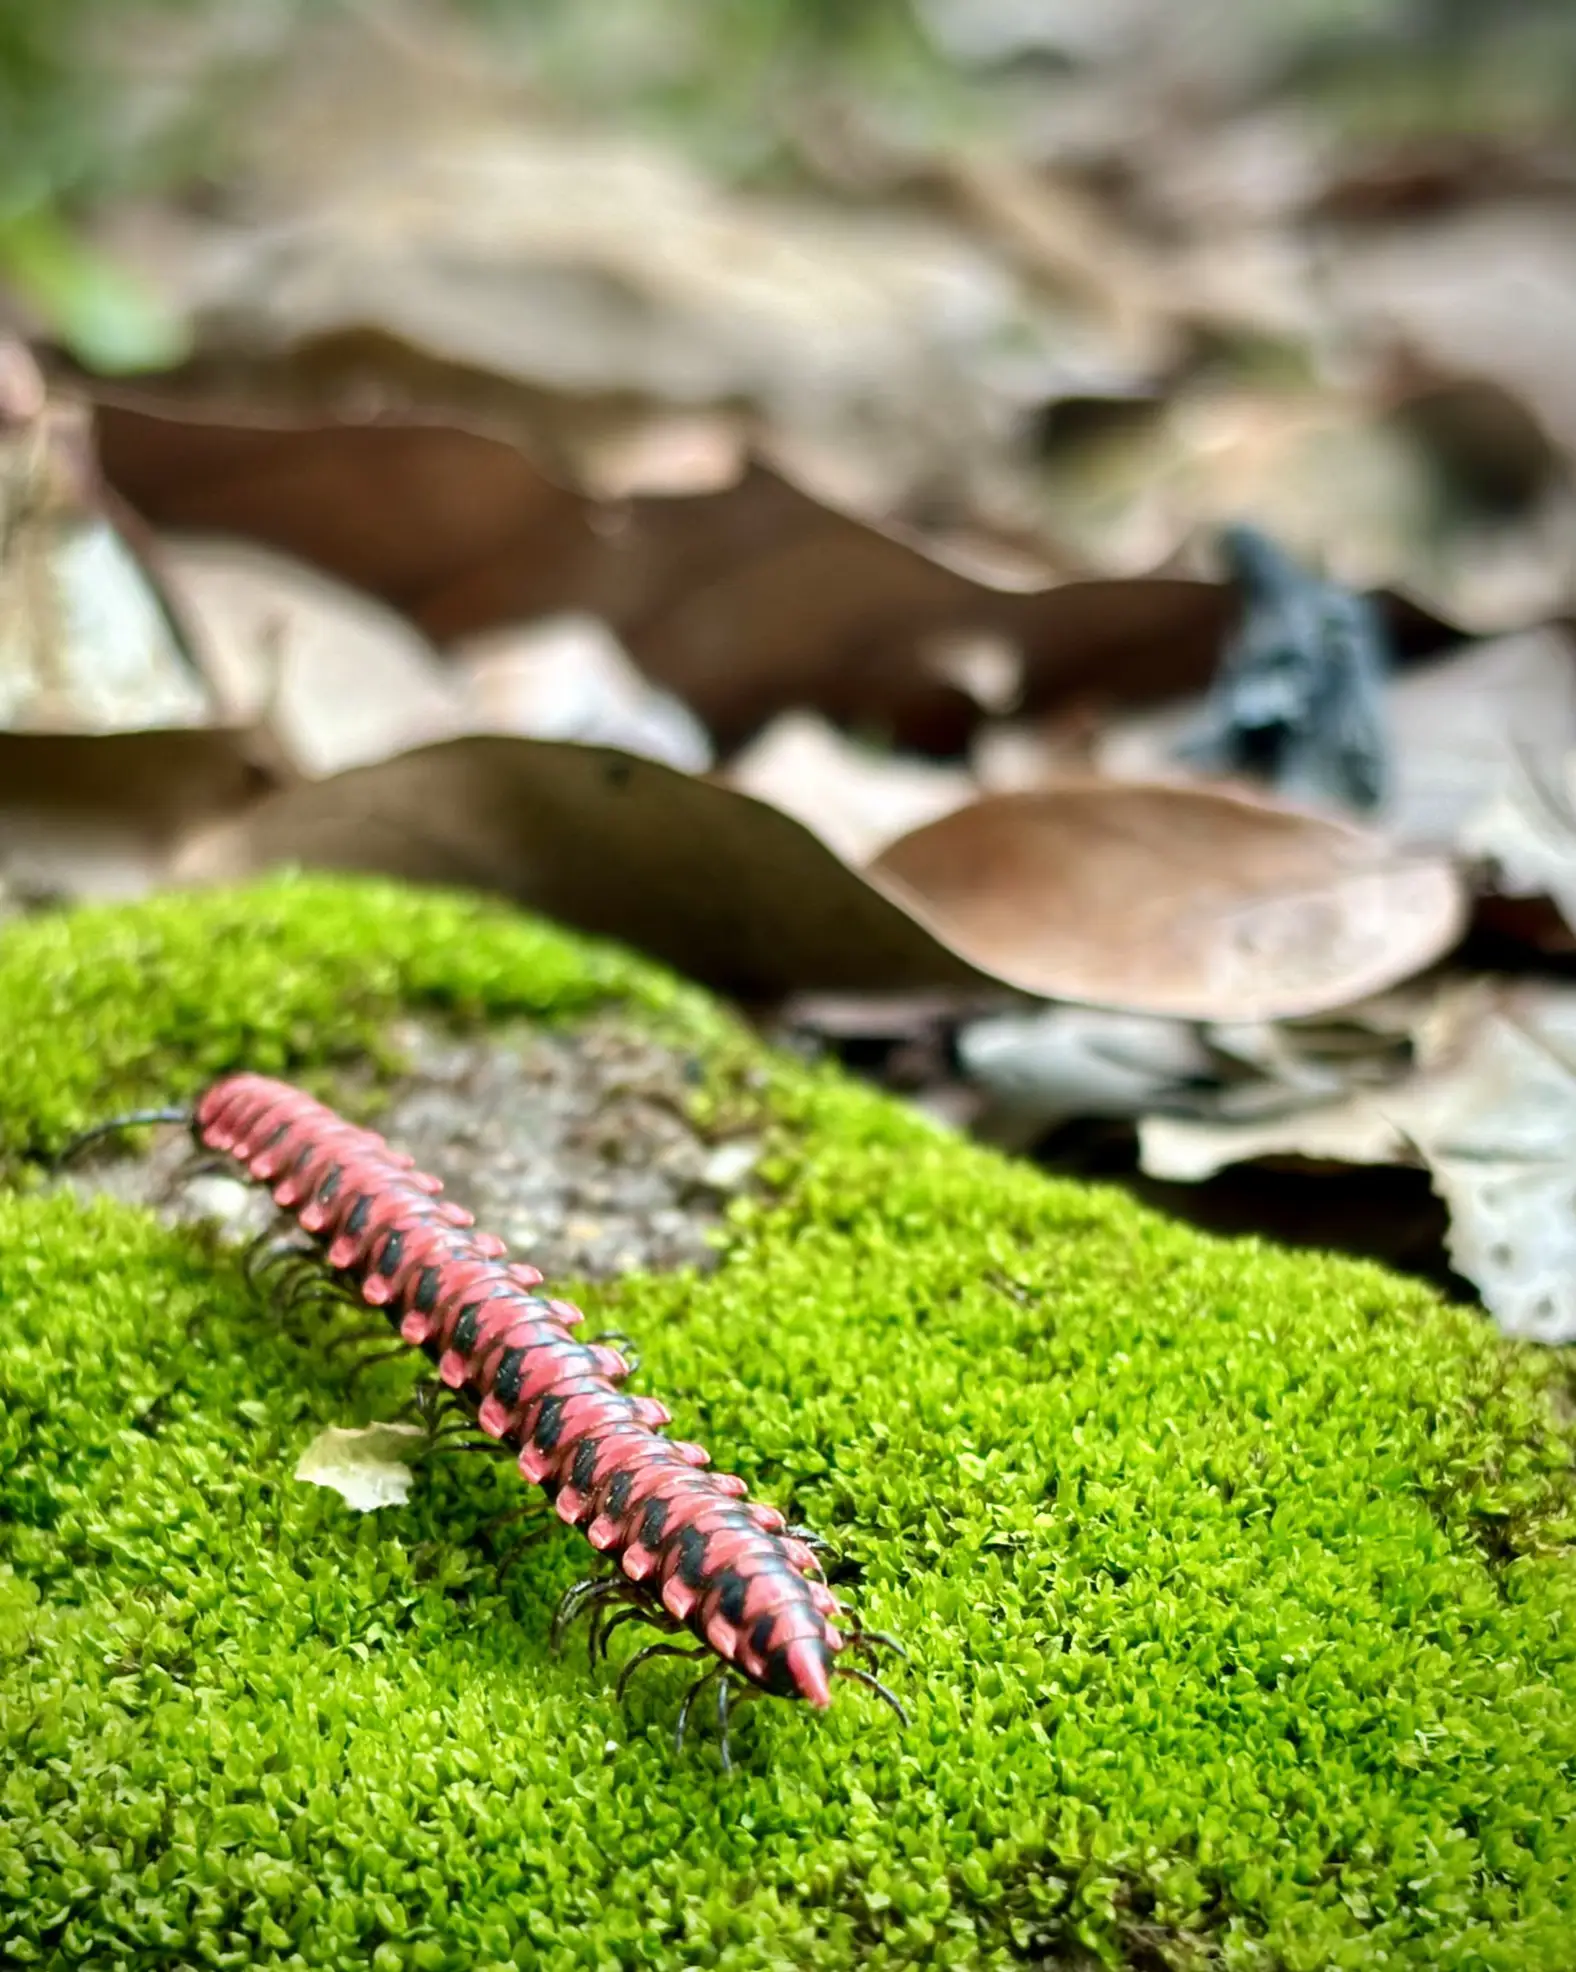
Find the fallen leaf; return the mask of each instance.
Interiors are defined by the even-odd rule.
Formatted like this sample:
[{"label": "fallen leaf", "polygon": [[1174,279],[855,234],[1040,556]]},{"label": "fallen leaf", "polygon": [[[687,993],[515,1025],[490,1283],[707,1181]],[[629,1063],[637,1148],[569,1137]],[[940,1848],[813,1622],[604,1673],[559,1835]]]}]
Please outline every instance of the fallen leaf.
[{"label": "fallen leaf", "polygon": [[1502,1330],[1548,1343],[1576,1341],[1576,1218],[1570,1211],[1576,1161],[1576,989],[1558,982],[1448,981],[1417,1030],[1417,1066],[1388,1085],[1281,1115],[1239,1122],[1162,1116],[1145,1118],[1140,1129],[1141,1166],[1153,1177],[1197,1183],[1231,1164],[1284,1157],[1355,1164],[1424,1164],[1449,1211],[1448,1251],[1455,1270],[1475,1284]]},{"label": "fallen leaf", "polygon": [[879,753],[845,737],[817,715],[802,712],[781,714],[728,767],[723,777],[728,785],[776,807],[809,827],[849,863],[863,864],[894,839],[971,801],[977,789],[968,771],[906,756]]},{"label": "fallen leaf", "polygon": [[1571,1211],[1576,1165],[1576,989],[1549,981],[1506,986],[1487,982],[1478,1001],[1463,999],[1446,1004],[1401,1119],[1451,1212],[1447,1246],[1454,1267],[1477,1286],[1502,1330],[1552,1345],[1576,1341],[1576,1214]]},{"label": "fallen leaf", "polygon": [[491,889],[586,930],[617,937],[741,998],[766,998],[794,990],[886,991],[985,985],[1181,1017],[1248,1020],[1297,1015],[1347,1003],[1421,970],[1460,935],[1465,909],[1461,883],[1446,859],[1397,856],[1380,838],[1306,813],[1212,791],[1091,782],[1038,796],[992,797],[901,838],[861,875],[789,815],[747,795],[611,749],[522,739],[470,738],[433,746],[321,782],[283,789],[233,821],[199,832],[183,851],[178,872],[187,881],[225,880],[282,862],[368,870]]},{"label": "fallen leaf", "polygon": [[[344,422],[188,396],[173,384],[160,391],[97,390],[101,458],[116,490],[158,529],[241,536],[288,553],[400,609],[440,645],[500,626],[570,611],[605,620],[646,676],[684,700],[726,748],[743,741],[779,711],[805,706],[913,744],[933,720],[938,691],[965,712],[972,700],[937,674],[948,641],[987,635],[1017,654],[1029,712],[1083,687],[1138,700],[1186,689],[1208,678],[1232,608],[1221,584],[1171,575],[1135,580],[1077,579],[1046,587],[1045,570],[958,554],[932,538],[898,537],[823,507],[760,465],[727,490],[683,499],[636,499],[611,509],[553,482],[509,439],[431,417]],[[1401,611],[1397,625],[1409,650],[1449,635],[1419,611]]]},{"label": "fallen leaf", "polygon": [[1184,1022],[1094,1007],[1056,1006],[1029,1011],[999,1013],[962,1026],[955,1045],[963,1072],[991,1097],[998,1111],[1026,1141],[1062,1122],[1079,1117],[1130,1117],[1171,1108],[1206,1107],[1221,1078],[1221,1065],[1196,1027]]},{"label": "fallen leaf", "polygon": [[379,1423],[359,1428],[329,1427],[318,1434],[301,1454],[294,1473],[296,1480],[333,1489],[357,1512],[368,1512],[388,1504],[403,1505],[409,1498],[413,1474],[407,1461],[428,1436],[422,1425]]},{"label": "fallen leaf", "polygon": [[[716,186],[677,153],[633,136],[567,129],[515,104],[435,131],[410,124],[357,132],[335,168],[305,189],[263,149],[229,201],[244,223],[167,214],[146,248],[163,290],[190,319],[204,359],[324,374],[356,339],[383,345],[376,368],[389,376],[440,364],[500,417],[545,398],[748,413],[756,442],[821,499],[868,514],[900,513],[946,487],[960,510],[989,511],[1022,418],[1059,389],[1110,366],[1104,323],[1031,287],[962,225],[915,205],[877,210]],[[123,257],[138,252],[137,233],[116,240]]]},{"label": "fallen leaf", "polygon": [[1150,1115],[1142,1119],[1139,1132],[1141,1168],[1147,1176],[1166,1181],[1197,1184],[1232,1166],[1267,1160],[1292,1159],[1313,1164],[1383,1165],[1412,1163],[1410,1148],[1385,1093],[1365,1092],[1262,1117],[1239,1118]]},{"label": "fallen leaf", "polygon": [[215,702],[160,594],[105,510],[97,482],[88,412],[76,401],[49,398],[25,351],[13,344],[0,347],[6,366],[4,402],[0,404],[0,726],[15,732],[71,733],[203,725],[215,716]]},{"label": "fallen leaf", "polygon": [[422,636],[398,613],[301,564],[242,541],[168,536],[157,545],[159,572],[214,680],[236,719],[265,720],[295,769],[318,778],[459,732],[474,723],[461,685]]},{"label": "fallen leaf", "polygon": [[723,990],[760,1001],[800,987],[853,991],[991,985],[967,960],[948,950],[908,910],[850,868],[796,820],[739,792],[606,747],[487,736],[446,742],[323,781],[280,790],[237,819],[195,836],[184,851],[178,875],[189,881],[225,880],[282,862],[365,870],[492,890],[584,930],[617,937]]},{"label": "fallen leaf", "polygon": [[0,734],[0,884],[28,899],[45,900],[140,894],[166,879],[178,848],[195,827],[242,810],[274,781],[258,760],[255,736],[239,730],[176,730],[86,735]]},{"label": "fallen leaf", "polygon": [[1036,793],[990,797],[906,837],[879,856],[871,873],[908,898],[947,942],[1006,983],[1037,995],[1194,1019],[1241,1020],[1289,1017],[1343,1004],[1416,974],[1457,941],[1465,923],[1464,886],[1446,858],[1401,854],[1378,836],[1305,812],[1213,789],[1091,781]]},{"label": "fallen leaf", "polygon": [[685,772],[703,772],[711,766],[712,752],[706,729],[679,699],[652,686],[639,672],[609,628],[593,616],[571,614],[482,633],[449,648],[478,729],[527,737],[607,745],[664,762]]},{"label": "fallen leaf", "polygon": [[1513,770],[1461,829],[1461,847],[1466,854],[1481,857],[1492,866],[1495,892],[1514,898],[1549,898],[1569,927],[1576,930],[1576,751],[1567,752],[1552,770],[1528,748],[1512,764]]}]

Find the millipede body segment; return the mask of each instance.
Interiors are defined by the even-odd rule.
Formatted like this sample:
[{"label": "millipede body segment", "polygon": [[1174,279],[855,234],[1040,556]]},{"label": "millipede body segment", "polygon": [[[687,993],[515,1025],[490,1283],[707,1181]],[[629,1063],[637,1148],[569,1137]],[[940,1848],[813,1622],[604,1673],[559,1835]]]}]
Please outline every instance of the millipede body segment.
[{"label": "millipede body segment", "polygon": [[[475,1229],[469,1213],[440,1196],[442,1186],[371,1131],[354,1126],[299,1090],[261,1075],[242,1072],[212,1085],[197,1103],[192,1129],[202,1145],[271,1190],[332,1269],[434,1365],[442,1385],[462,1399],[482,1431],[515,1454],[520,1471],[617,1571],[569,1592],[566,1609],[613,1600],[666,1631],[687,1630],[713,1658],[726,1753],[727,1666],[759,1691],[827,1707],[833,1675],[856,1679],[902,1710],[870,1673],[836,1661],[850,1647],[870,1655],[875,1636],[839,1630],[843,1611],[820,1575],[815,1553],[772,1506],[749,1500],[742,1480],[713,1470],[702,1447],[664,1435],[670,1415],[660,1402],[619,1389],[629,1367],[619,1350],[574,1335],[583,1317],[574,1305],[542,1294],[536,1269],[510,1261],[502,1241]],[[686,1654],[660,1643],[652,1654]]]}]

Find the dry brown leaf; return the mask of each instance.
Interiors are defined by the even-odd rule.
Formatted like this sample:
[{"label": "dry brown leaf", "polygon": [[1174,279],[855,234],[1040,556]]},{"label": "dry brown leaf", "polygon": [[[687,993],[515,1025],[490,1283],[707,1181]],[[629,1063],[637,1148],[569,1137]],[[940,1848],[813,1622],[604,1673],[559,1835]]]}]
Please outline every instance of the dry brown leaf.
[{"label": "dry brown leaf", "polygon": [[233,730],[174,730],[85,735],[0,734],[0,884],[26,897],[41,899],[138,894],[165,880],[178,845],[197,825],[243,810],[272,780],[256,762],[254,737]]},{"label": "dry brown leaf", "polygon": [[1417,1033],[1417,1067],[1388,1086],[1268,1118],[1237,1122],[1161,1116],[1145,1118],[1140,1133],[1142,1168],[1152,1176],[1193,1183],[1230,1165],[1269,1157],[1368,1164],[1425,1164],[1451,1215],[1447,1242],[1453,1266],[1479,1288],[1490,1311],[1506,1332],[1554,1344],[1576,1340],[1576,1218],[1570,1211],[1576,1156],[1576,990],[1561,982],[1446,981]]},{"label": "dry brown leaf", "polygon": [[683,499],[640,499],[610,509],[550,481],[511,441],[439,421],[339,423],[242,413],[167,393],[100,391],[101,447],[107,473],[128,502],[162,529],[240,535],[286,551],[400,608],[438,642],[553,613],[584,610],[605,620],[649,678],[680,695],[728,747],[789,706],[812,705],[843,722],[890,732],[900,743],[961,748],[978,713],[969,695],[937,678],[935,652],[947,636],[989,633],[1019,652],[1030,707],[1088,685],[1114,697],[1152,697],[1206,680],[1232,607],[1219,584],[1170,576],[1141,580],[1073,580],[1049,588],[1030,570],[969,557],[967,572],[917,545],[825,509],[761,466],[726,491]]},{"label": "dry brown leaf", "polygon": [[612,749],[491,736],[457,740],[274,795],[247,814],[189,844],[179,874],[189,881],[226,880],[281,862],[385,872],[419,880],[488,888],[590,932],[616,936],[719,988],[762,1000],[797,987],[860,991],[913,987],[979,987],[991,983],[790,817],[736,792]]},{"label": "dry brown leaf", "polygon": [[1467,911],[1461,880],[1446,858],[1399,854],[1382,839],[1323,817],[1213,789],[1091,781],[1031,794],[998,796],[979,802],[892,845],[871,872],[906,896],[947,941],[1007,984],[1043,996],[1213,1021],[1283,1018],[1341,1005],[1413,975],[1457,942]]},{"label": "dry brown leaf", "polygon": [[443,667],[436,651],[398,613],[299,563],[246,542],[187,537],[163,539],[157,552],[161,574],[233,716],[245,720],[265,719],[295,769],[319,777],[458,733],[474,724],[459,681]]},{"label": "dry brown leaf", "polygon": [[943,489],[973,511],[1007,504],[1011,438],[1025,416],[1059,388],[1110,367],[1106,324],[1032,289],[966,229],[914,204],[880,210],[732,190],[710,183],[679,153],[630,136],[557,127],[526,104],[473,100],[462,117],[338,118],[316,179],[303,183],[282,125],[276,147],[260,147],[225,208],[241,222],[175,215],[116,236],[121,258],[144,266],[190,319],[204,357],[322,372],[348,340],[376,337],[384,346],[374,369],[397,379],[411,364],[441,364],[484,395],[496,415],[531,411],[542,398],[748,413],[756,439],[820,497],[869,513],[894,513]]},{"label": "dry brown leaf", "polygon": [[0,343],[0,679],[0,724],[8,730],[45,733],[98,732],[207,724],[216,714],[214,698],[152,580],[106,512],[96,475],[89,418],[83,404],[48,397],[38,372],[20,345]]},{"label": "dry brown leaf", "polygon": [[1464,910],[1459,881],[1443,860],[1399,860],[1362,832],[1286,809],[1212,793],[1096,784],[1062,795],[985,801],[905,838],[861,876],[790,816],[740,793],[607,748],[477,737],[448,742],[317,783],[285,789],[187,845],[178,874],[191,881],[233,878],[282,861],[367,870],[494,890],[588,931],[619,937],[714,985],[752,999],[798,990],[889,991],[994,986],[1149,1011],[1228,1020],[1271,1018],[1334,1006],[1416,972],[1456,938]]},{"label": "dry brown leaf", "polygon": [[780,714],[730,765],[724,777],[729,786],[767,802],[804,823],[850,863],[863,864],[896,838],[969,802],[978,790],[967,771],[927,760],[882,754],[848,739],[815,714],[800,712]]},{"label": "dry brown leaf", "polygon": [[473,730],[618,747],[688,772],[703,772],[711,765],[712,752],[705,728],[679,699],[654,687],[638,671],[606,624],[589,615],[570,614],[484,632],[451,648],[450,654],[474,713]]}]

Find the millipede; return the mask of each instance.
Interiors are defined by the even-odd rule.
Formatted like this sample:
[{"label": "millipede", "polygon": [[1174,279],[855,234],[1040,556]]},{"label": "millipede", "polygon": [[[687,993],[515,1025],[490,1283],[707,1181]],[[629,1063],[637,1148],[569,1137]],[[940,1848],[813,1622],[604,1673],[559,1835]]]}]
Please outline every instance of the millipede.
[{"label": "millipede", "polygon": [[834,1678],[867,1686],[907,1724],[906,1708],[874,1672],[878,1650],[902,1650],[886,1632],[853,1628],[824,1576],[814,1536],[749,1494],[741,1478],[714,1469],[704,1447],[666,1434],[672,1416],[659,1400],[620,1388],[633,1365],[611,1337],[577,1340],[582,1311],[543,1292],[539,1270],[516,1260],[406,1154],[286,1082],[241,1072],[209,1085],[191,1109],[144,1109],[107,1121],[73,1141],[62,1161],[95,1139],[136,1124],[182,1123],[197,1147],[185,1175],[215,1169],[269,1187],[276,1206],[294,1222],[286,1234],[270,1227],[248,1251],[247,1272],[255,1280],[284,1269],[378,1310],[399,1340],[367,1362],[418,1349],[436,1369],[423,1391],[431,1431],[441,1403],[458,1406],[464,1429],[514,1461],[546,1509],[579,1533],[610,1567],[575,1583],[558,1604],[549,1635],[556,1647],[576,1619],[586,1615],[592,1664],[620,1623],[643,1622],[661,1634],[622,1664],[615,1689],[620,1700],[634,1670],[655,1657],[711,1660],[681,1699],[675,1732],[680,1749],[693,1706],[713,1690],[722,1763],[729,1767],[729,1707],[762,1695],[828,1708]]}]

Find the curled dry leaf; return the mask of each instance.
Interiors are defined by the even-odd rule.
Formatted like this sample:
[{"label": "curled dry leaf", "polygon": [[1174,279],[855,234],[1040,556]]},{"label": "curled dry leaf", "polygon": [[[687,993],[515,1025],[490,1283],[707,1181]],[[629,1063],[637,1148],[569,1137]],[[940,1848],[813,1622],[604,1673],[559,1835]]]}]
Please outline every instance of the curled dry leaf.
[{"label": "curled dry leaf", "polygon": [[363,1513],[390,1504],[404,1504],[409,1498],[413,1475],[406,1461],[416,1453],[427,1434],[421,1425],[378,1423],[358,1428],[329,1427],[319,1433],[300,1455],[294,1477],[299,1481],[333,1489],[354,1509]]},{"label": "curled dry leaf", "polygon": [[990,635],[1019,655],[1030,708],[1086,687],[1123,700],[1191,689],[1208,679],[1232,606],[1221,584],[1179,577],[1048,582],[1048,570],[879,530],[820,505],[761,465],[726,490],[685,498],[640,498],[610,508],[554,482],[498,428],[428,418],[336,420],[301,410],[244,411],[179,383],[154,391],[96,390],[103,466],[120,495],[162,530],[232,534],[283,550],[399,608],[437,643],[563,612],[587,612],[605,621],[649,679],[682,697],[725,748],[740,742],[782,709],[810,705],[841,721],[928,744],[939,698],[978,717],[973,698],[937,675],[947,640]]},{"label": "curled dry leaf", "polygon": [[849,862],[860,864],[907,831],[967,804],[976,791],[972,776],[962,769],[927,760],[883,754],[850,740],[813,713],[783,713],[731,762],[724,777],[730,786],[766,801],[803,822]]},{"label": "curled dry leaf", "polygon": [[764,1000],[797,987],[859,991],[989,984],[975,968],[789,816],[733,790],[609,748],[489,736],[451,741],[317,783],[286,789],[189,844],[179,872],[191,881],[224,880],[281,862],[366,870],[493,890],[590,932],[618,937],[721,989]]},{"label": "curled dry leaf", "polygon": [[215,681],[236,717],[265,721],[297,771],[319,777],[456,733],[471,723],[463,693],[428,642],[397,612],[293,560],[246,543],[220,539],[168,538],[159,545],[159,568]]},{"label": "curled dry leaf", "polygon": [[166,878],[179,845],[196,825],[242,811],[274,778],[252,757],[252,738],[235,730],[177,730],[84,735],[0,734],[0,881],[23,897],[40,899],[139,894]]},{"label": "curled dry leaf", "polygon": [[475,728],[497,733],[614,746],[690,772],[703,772],[711,765],[712,751],[706,730],[681,700],[658,689],[641,675],[606,624],[585,614],[571,614],[485,632],[451,648],[449,655],[460,673]]},{"label": "curled dry leaf", "polygon": [[1457,1271],[1474,1282],[1503,1330],[1549,1344],[1576,1341],[1576,1214],[1570,1210],[1576,1174],[1576,996],[1570,985],[1537,982],[1507,987],[1486,983],[1480,995],[1446,1002],[1401,1120],[1450,1211],[1448,1250]]},{"label": "curled dry leaf", "polygon": [[1210,791],[1093,783],[1048,795],[983,801],[903,839],[861,875],[791,817],[743,794],[610,749],[502,737],[442,743],[315,784],[286,788],[187,845],[179,872],[193,881],[229,878],[283,861],[361,869],[491,889],[590,931],[619,937],[721,988],[759,999],[794,990],[882,991],[992,986],[1188,1017],[1247,1020],[1310,1012],[1364,995],[1420,969],[1456,939],[1464,910],[1459,880],[1443,859],[1398,859],[1378,839],[1315,817]]},{"label": "curled dry leaf", "polygon": [[1529,749],[1517,756],[1512,772],[1466,824],[1460,836],[1464,852],[1484,858],[1492,867],[1495,889],[1511,898],[1549,898],[1569,928],[1576,931],[1576,750],[1554,762],[1542,761]]},{"label": "curled dry leaf", "polygon": [[1445,984],[1416,1033],[1417,1066],[1388,1085],[1282,1115],[1240,1122],[1157,1116],[1144,1119],[1140,1134],[1142,1167],[1150,1176],[1197,1183],[1231,1164],[1274,1158],[1357,1164],[1425,1164],[1451,1215],[1447,1246],[1455,1269],[1478,1286],[1491,1313],[1506,1332],[1550,1343],[1576,1341],[1576,1219],[1569,1206],[1576,1179],[1576,988],[1553,982],[1452,981]]},{"label": "curled dry leaf", "polygon": [[24,349],[0,343],[0,655],[0,725],[17,732],[66,733],[203,725],[215,716],[214,700],[159,592],[104,508],[96,473],[88,412],[79,402],[50,398]]},{"label": "curled dry leaf", "polygon": [[957,1035],[957,1055],[964,1073],[991,1097],[1002,1117],[1025,1141],[1067,1120],[1080,1117],[1134,1117],[1146,1111],[1205,1107],[1220,1078],[1221,1064],[1195,1026],[1179,1021],[1097,1007],[1055,1006],[1031,1010],[1002,1012],[968,1023]]},{"label": "curled dry leaf", "polygon": [[1464,886],[1446,858],[1400,854],[1379,837],[1309,813],[1213,789],[1088,781],[1034,794],[993,796],[892,844],[871,873],[909,899],[940,936],[1004,982],[1039,995],[1198,1019],[1247,1020],[1302,1015],[1363,997],[1419,971],[1457,941],[1465,921]]}]

